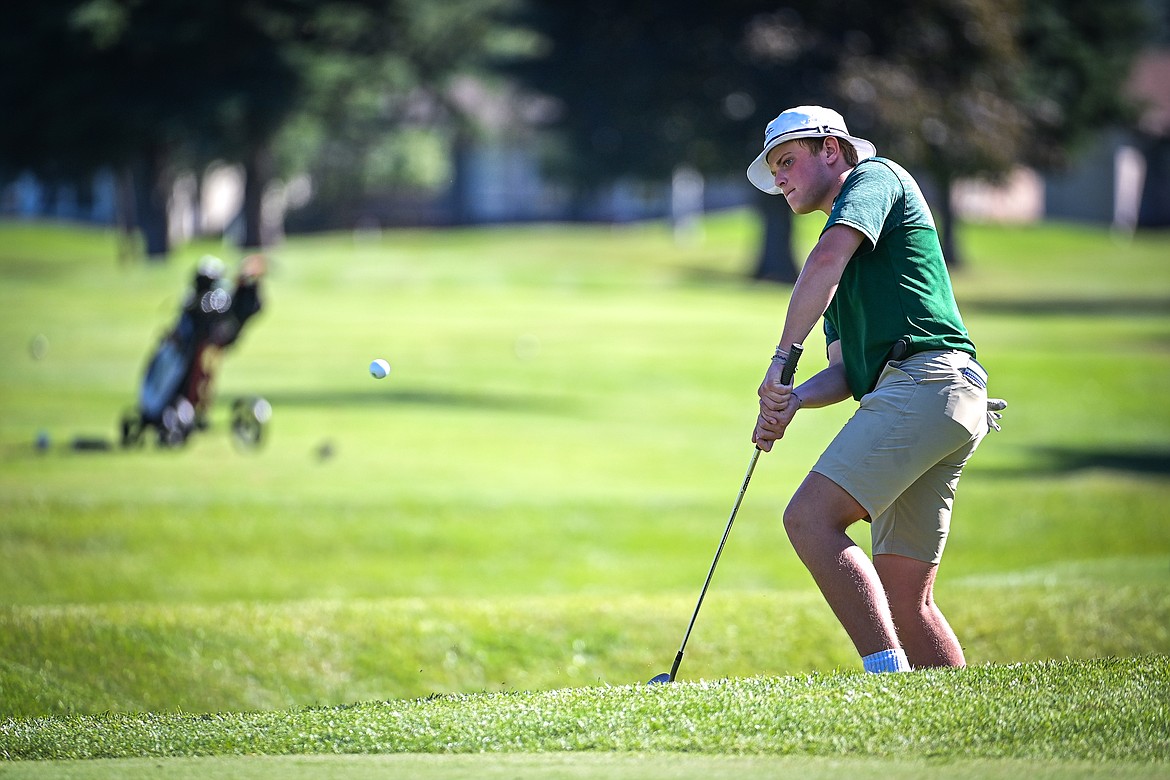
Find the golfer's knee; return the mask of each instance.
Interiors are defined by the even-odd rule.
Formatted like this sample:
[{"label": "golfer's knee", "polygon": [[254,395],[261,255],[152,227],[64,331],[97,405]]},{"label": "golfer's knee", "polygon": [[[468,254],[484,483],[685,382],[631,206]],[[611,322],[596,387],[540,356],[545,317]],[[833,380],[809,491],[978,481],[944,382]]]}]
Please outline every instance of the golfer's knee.
[{"label": "golfer's knee", "polygon": [[841,533],[851,524],[852,520],[824,505],[814,497],[810,500],[806,494],[798,491],[786,507],[783,516],[783,524],[786,532],[792,541],[821,538],[826,535]]},{"label": "golfer's knee", "polygon": [[788,504],[783,514],[783,525],[786,533],[792,543],[798,547],[816,536],[819,523],[810,511],[795,499]]}]

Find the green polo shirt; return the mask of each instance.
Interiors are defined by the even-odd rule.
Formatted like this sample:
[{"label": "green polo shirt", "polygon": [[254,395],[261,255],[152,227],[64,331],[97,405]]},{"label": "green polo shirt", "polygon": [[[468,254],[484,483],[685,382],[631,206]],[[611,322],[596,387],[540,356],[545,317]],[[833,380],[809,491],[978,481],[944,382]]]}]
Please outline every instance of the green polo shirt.
[{"label": "green polo shirt", "polygon": [[866,237],[845,268],[836,293],[825,314],[824,323],[827,344],[839,339],[850,392],[858,400],[872,389],[896,340],[904,338],[909,342],[908,354],[935,349],[955,349],[975,355],[975,348],[961,319],[932,216],[917,183],[904,168],[885,158],[869,158],[860,162],[848,175],[834,203],[824,230],[839,224],[850,225]]}]

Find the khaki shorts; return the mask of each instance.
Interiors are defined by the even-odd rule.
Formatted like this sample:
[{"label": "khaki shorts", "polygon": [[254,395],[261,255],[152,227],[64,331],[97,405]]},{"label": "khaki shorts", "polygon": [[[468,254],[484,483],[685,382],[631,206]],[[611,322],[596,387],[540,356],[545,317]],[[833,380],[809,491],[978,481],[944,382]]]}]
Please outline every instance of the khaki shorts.
[{"label": "khaki shorts", "polygon": [[841,486],[866,510],[871,523],[873,554],[896,554],[935,564],[939,563],[949,531],[954,496],[963,467],[988,430],[986,373],[968,353],[939,349],[915,354],[902,361],[887,363],[873,391],[862,398],[858,409],[811,469]]}]

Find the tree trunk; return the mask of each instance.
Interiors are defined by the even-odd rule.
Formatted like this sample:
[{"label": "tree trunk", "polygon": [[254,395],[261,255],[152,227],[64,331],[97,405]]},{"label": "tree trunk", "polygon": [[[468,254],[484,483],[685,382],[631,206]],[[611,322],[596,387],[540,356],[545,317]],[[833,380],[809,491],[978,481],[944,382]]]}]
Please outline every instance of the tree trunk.
[{"label": "tree trunk", "polygon": [[940,186],[936,197],[937,209],[937,227],[945,261],[948,267],[954,269],[961,268],[964,259],[959,248],[957,238],[957,219],[955,215],[952,197],[953,178],[947,172],[940,172],[935,176]]},{"label": "tree trunk", "polygon": [[137,209],[135,201],[135,175],[131,165],[118,169],[115,180],[115,219],[118,238],[118,263],[127,263],[139,261],[142,251],[139,234],[137,230]]},{"label": "tree trunk", "polygon": [[448,195],[448,213],[447,220],[449,224],[458,226],[471,224],[473,220],[470,199],[469,183],[470,161],[472,150],[472,140],[470,132],[460,122],[455,132],[451,152],[452,179]]},{"label": "tree trunk", "polygon": [[164,261],[169,253],[169,244],[167,214],[169,185],[165,162],[165,153],[157,147],[150,147],[140,157],[134,171],[134,188],[135,222],[141,231],[145,242],[146,255],[150,260]]},{"label": "tree trunk", "polygon": [[1142,228],[1164,228],[1170,225],[1170,139],[1156,139],[1145,144],[1143,150],[1147,165],[1141,198],[1137,227]]},{"label": "tree trunk", "polygon": [[249,152],[244,163],[245,179],[242,210],[244,227],[241,244],[246,249],[261,249],[264,244],[263,206],[263,193],[270,179],[271,166],[267,147],[263,144],[256,144]]},{"label": "tree trunk", "polygon": [[763,242],[752,279],[794,284],[799,274],[792,247],[792,213],[782,198],[771,196],[762,196],[759,202],[759,209],[765,226]]}]

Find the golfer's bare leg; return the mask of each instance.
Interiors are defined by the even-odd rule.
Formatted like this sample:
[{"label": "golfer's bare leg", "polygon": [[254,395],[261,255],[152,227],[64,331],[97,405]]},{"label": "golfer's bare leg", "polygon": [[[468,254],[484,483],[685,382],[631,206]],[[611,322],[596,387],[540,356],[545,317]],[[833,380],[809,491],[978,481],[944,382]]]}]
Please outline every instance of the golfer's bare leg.
[{"label": "golfer's bare leg", "polygon": [[885,650],[900,648],[887,597],[877,572],[867,555],[846,533],[845,529],[866,515],[865,510],[841,487],[823,475],[810,473],[793,497],[784,514],[784,525],[792,544],[862,657]]},{"label": "golfer's bare leg", "polygon": [[901,643],[913,668],[945,666],[954,667],[966,665],[963,650],[945,617],[934,602],[933,591],[937,565],[898,555],[884,554],[874,556],[874,564],[888,597],[891,611]]}]

